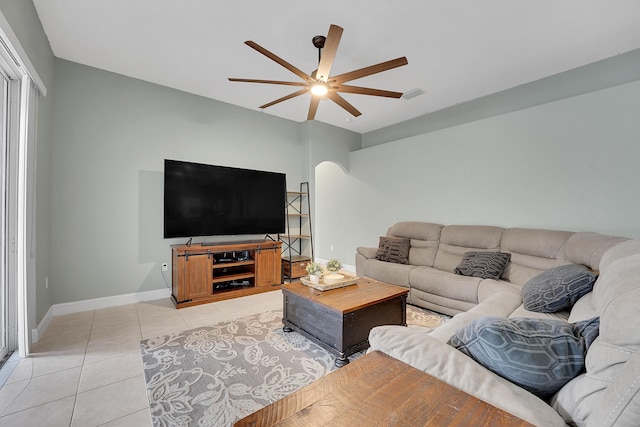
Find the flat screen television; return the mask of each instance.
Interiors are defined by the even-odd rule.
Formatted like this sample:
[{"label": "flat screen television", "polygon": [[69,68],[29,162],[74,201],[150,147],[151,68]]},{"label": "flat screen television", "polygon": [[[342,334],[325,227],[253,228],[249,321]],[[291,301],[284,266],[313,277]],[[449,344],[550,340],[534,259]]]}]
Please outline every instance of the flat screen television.
[{"label": "flat screen television", "polygon": [[286,184],[286,174],[280,173],[203,164],[165,159],[164,172],[164,238],[224,235],[249,235],[285,233]]}]

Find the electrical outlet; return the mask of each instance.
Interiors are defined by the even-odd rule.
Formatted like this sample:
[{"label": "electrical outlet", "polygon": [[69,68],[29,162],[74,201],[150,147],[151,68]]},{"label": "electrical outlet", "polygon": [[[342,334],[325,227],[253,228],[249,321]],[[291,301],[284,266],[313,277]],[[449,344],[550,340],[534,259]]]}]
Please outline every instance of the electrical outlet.
[{"label": "electrical outlet", "polygon": [[164,271],[168,271],[168,264],[166,263],[162,263],[161,266],[161,270]]}]

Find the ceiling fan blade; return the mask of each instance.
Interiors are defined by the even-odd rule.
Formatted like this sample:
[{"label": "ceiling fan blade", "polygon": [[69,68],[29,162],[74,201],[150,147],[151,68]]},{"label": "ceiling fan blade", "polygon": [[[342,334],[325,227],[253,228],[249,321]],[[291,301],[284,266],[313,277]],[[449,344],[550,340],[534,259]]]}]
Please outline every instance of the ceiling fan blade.
[{"label": "ceiling fan blade", "polygon": [[335,58],[339,43],[342,35],[343,29],[336,25],[331,25],[328,32],[322,51],[321,58],[316,74],[316,78],[325,82],[328,80],[333,62]]},{"label": "ceiling fan blade", "polygon": [[276,104],[301,95],[309,91],[309,88],[305,88],[298,91],[285,96],[271,102],[263,105],[258,108],[262,109],[267,108]]},{"label": "ceiling fan blade", "polygon": [[316,96],[313,96],[312,95],[308,113],[307,120],[313,120],[315,117],[318,107],[320,100],[320,98]]},{"label": "ceiling fan blade", "polygon": [[351,114],[356,117],[360,116],[361,114],[357,109],[338,94],[335,92],[329,91],[326,96],[343,108]]},{"label": "ceiling fan blade", "polygon": [[254,83],[275,84],[280,85],[303,86],[307,86],[307,83],[303,82],[290,82],[282,81],[268,80],[252,79],[232,78],[228,78],[229,81],[236,82],[247,82]]},{"label": "ceiling fan blade", "polygon": [[305,73],[291,64],[269,51],[256,43],[252,41],[247,41],[244,43],[256,50],[274,61],[287,69],[297,75],[304,80],[312,80],[311,76]]},{"label": "ceiling fan blade", "polygon": [[338,83],[338,84],[357,79],[406,65],[408,64],[406,57],[403,57],[377,64],[367,67],[342,74],[331,78],[330,81]]},{"label": "ceiling fan blade", "polygon": [[386,97],[393,98],[400,98],[404,93],[398,92],[368,88],[362,87],[343,85],[339,85],[334,91],[341,92],[359,94],[366,95]]}]

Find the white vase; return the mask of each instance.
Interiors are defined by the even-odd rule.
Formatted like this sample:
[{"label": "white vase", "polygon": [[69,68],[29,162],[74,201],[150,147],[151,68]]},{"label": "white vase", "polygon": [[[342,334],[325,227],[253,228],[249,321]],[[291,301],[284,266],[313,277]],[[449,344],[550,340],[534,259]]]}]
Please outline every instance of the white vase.
[{"label": "white vase", "polygon": [[320,277],[319,275],[311,274],[310,273],[309,278],[311,282],[311,283],[318,284],[319,282]]}]

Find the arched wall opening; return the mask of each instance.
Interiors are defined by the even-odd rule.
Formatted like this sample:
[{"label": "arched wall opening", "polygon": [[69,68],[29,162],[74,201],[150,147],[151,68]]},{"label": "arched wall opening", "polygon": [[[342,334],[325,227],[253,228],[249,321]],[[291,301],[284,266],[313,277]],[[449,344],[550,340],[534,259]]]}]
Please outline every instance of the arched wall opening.
[{"label": "arched wall opening", "polygon": [[315,190],[314,201],[314,246],[316,259],[321,262],[325,262],[330,259],[339,259],[346,270],[355,271],[355,261],[354,254],[346,247],[344,238],[349,232],[349,226],[355,218],[350,218],[354,210],[349,207],[358,202],[352,199],[350,191],[351,185],[351,178],[346,167],[339,162],[329,161],[323,161],[316,165],[314,169]]}]

